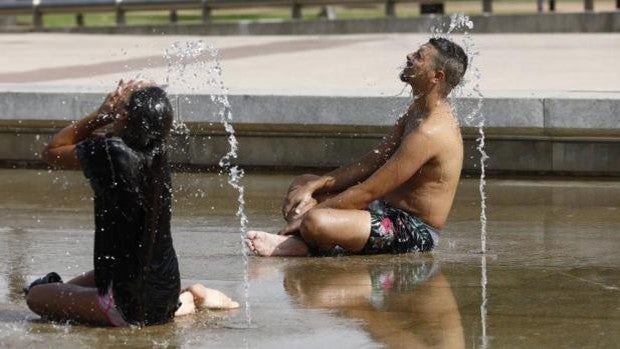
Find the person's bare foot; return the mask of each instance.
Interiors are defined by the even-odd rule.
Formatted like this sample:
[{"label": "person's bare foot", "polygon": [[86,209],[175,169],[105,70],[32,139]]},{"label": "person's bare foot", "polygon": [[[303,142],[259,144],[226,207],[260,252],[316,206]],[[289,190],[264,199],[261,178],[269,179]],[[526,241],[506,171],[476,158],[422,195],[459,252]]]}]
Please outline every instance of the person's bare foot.
[{"label": "person's bare foot", "polygon": [[219,309],[234,309],[239,308],[239,303],[233,300],[218,290],[206,288],[204,292],[205,298],[198,301],[197,306],[198,308]]},{"label": "person's bare foot", "polygon": [[297,237],[272,234],[260,231],[248,231],[246,235],[245,241],[249,248],[255,255],[260,256],[308,256],[308,247],[302,240]]},{"label": "person's bare foot", "polygon": [[181,302],[181,306],[179,307],[175,313],[175,317],[191,314],[195,313],[196,311],[193,294],[189,291],[185,291],[181,293],[179,297],[179,301]]},{"label": "person's bare foot", "polygon": [[193,300],[196,307],[200,309],[206,308],[209,309],[234,309],[239,308],[239,303],[234,301],[229,297],[222,292],[218,290],[207,288],[201,284],[195,284],[187,289],[193,296]]}]

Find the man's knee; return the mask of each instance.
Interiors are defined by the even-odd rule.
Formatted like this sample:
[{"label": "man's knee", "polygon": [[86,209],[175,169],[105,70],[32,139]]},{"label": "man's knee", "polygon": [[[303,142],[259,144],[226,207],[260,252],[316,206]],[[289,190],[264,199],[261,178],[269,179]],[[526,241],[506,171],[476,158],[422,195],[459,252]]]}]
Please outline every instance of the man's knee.
[{"label": "man's knee", "polygon": [[301,237],[306,241],[313,243],[320,241],[323,239],[327,223],[325,213],[321,210],[311,210],[303,217],[302,223],[300,227]]}]

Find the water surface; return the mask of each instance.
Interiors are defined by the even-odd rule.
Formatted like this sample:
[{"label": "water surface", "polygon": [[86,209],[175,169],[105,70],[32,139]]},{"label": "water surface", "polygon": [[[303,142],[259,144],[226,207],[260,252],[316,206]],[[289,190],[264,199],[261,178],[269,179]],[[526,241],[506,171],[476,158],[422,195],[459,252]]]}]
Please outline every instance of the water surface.
[{"label": "water surface", "polygon": [[[41,322],[27,308],[20,290],[24,284],[53,269],[67,279],[92,267],[92,204],[89,186],[79,173],[0,169],[0,347],[115,348],[122,344],[131,347],[201,347],[302,348],[329,347],[352,348],[396,347],[477,348],[488,342],[489,347],[506,348],[552,347],[557,348],[615,347],[620,339],[620,181],[540,180],[489,180],[488,189],[487,318],[481,319],[481,268],[478,182],[474,179],[464,179],[438,249],[433,254],[394,256],[325,258],[250,258],[249,266],[252,327],[246,329],[244,309],[227,312],[205,312],[179,319],[168,325],[139,329],[114,329]],[[173,232],[184,284],[199,282],[220,289],[240,300],[245,296],[236,211],[237,193],[226,184],[226,175],[175,173]],[[244,179],[248,216],[252,227],[276,231],[280,226],[279,206],[291,176],[249,174]]]}]

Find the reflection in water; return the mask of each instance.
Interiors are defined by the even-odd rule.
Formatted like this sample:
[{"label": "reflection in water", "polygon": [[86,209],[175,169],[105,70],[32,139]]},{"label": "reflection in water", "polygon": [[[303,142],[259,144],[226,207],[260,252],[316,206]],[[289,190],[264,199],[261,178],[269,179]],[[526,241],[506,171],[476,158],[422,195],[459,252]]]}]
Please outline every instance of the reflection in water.
[{"label": "reflection in water", "polygon": [[287,293],[303,306],[307,307],[333,310],[340,316],[360,320],[365,330],[377,341],[391,347],[400,348],[465,348],[464,335],[457,303],[447,280],[439,270],[438,262],[431,260],[374,260],[370,263],[343,263],[339,260],[327,259],[320,261],[314,272],[309,272],[305,265],[292,266],[285,268],[284,287]]}]

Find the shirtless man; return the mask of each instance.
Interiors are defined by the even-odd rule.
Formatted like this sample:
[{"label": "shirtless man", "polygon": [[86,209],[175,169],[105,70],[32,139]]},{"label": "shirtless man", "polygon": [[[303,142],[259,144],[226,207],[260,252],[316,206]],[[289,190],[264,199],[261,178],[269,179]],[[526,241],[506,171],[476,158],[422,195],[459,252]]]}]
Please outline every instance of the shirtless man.
[{"label": "shirtless man", "polygon": [[332,254],[342,249],[349,253],[359,254],[400,253],[431,250],[436,245],[440,230],[444,226],[455,195],[463,161],[463,148],[459,125],[447,100],[448,95],[460,82],[467,68],[467,57],[462,48],[451,41],[443,38],[434,38],[406,57],[406,64],[399,78],[413,88],[413,100],[408,109],[378,146],[355,163],[341,167],[323,176],[303,175],[295,178],[288,191],[282,207],[284,217],[288,223],[278,235],[259,231],[249,231],[245,239],[249,249],[258,256],[299,256]]}]

